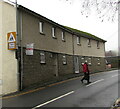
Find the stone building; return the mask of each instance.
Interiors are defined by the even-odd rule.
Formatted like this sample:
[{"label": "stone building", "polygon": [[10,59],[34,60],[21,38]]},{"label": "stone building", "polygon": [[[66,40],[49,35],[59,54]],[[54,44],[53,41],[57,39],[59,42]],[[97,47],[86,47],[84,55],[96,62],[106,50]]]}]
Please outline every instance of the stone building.
[{"label": "stone building", "polygon": [[[82,64],[86,61],[88,62],[89,66],[91,72],[104,71],[106,66],[105,65],[105,41],[91,34],[78,30],[63,26],[26,8],[22,6],[18,5],[17,10],[17,20],[16,22],[16,18],[15,7],[14,6],[4,2],[1,2],[2,8],[3,8],[2,17],[6,18],[10,16],[6,14],[3,14],[4,10],[5,11],[3,7],[11,8],[6,11],[10,11],[13,13],[9,20],[9,24],[8,21],[2,22],[2,24],[6,22],[8,24],[8,28],[6,25],[5,30],[1,29],[5,32],[2,35],[3,42],[5,46],[4,45],[2,49],[4,53],[5,54],[0,55],[3,59],[2,64],[2,69],[7,71],[5,72],[1,71],[3,75],[1,81],[3,81],[2,87],[6,87],[4,88],[6,89],[3,88],[3,94],[14,92],[20,89],[23,89],[33,85],[37,83],[42,83],[53,80],[54,79],[59,78],[59,76],[77,73],[82,73]],[[17,49],[15,50],[8,50],[7,47],[6,36],[9,31],[16,31],[17,33]],[[11,87],[11,81],[13,84],[11,90],[7,90]],[[13,29],[10,26],[12,23]],[[6,58],[6,54],[8,58],[10,59]],[[16,25],[15,27],[16,23],[17,22],[17,27]],[[5,65],[6,60],[7,64]],[[8,77],[9,74],[9,79]]]}]

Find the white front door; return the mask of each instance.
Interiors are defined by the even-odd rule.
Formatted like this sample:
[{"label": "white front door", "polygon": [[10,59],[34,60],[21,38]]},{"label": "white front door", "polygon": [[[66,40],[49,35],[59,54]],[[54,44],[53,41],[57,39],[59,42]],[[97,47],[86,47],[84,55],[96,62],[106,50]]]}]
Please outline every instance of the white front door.
[{"label": "white front door", "polygon": [[74,60],[75,72],[75,73],[79,73],[79,58],[80,57],[76,56],[75,55]]}]

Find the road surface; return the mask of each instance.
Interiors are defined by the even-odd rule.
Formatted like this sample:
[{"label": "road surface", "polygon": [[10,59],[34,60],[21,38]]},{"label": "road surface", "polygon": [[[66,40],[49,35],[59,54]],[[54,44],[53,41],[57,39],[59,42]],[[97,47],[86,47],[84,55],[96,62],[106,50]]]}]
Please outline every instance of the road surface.
[{"label": "road surface", "polygon": [[86,82],[85,80],[82,84],[81,81],[80,81],[82,77],[79,77],[75,78],[55,84],[49,85],[46,87],[44,87],[33,90],[26,92],[22,92],[22,93],[6,97],[3,97],[2,103],[3,105],[3,107],[28,107],[32,109],[36,109],[40,107],[110,107],[119,96],[118,94],[119,84],[118,86],[119,82],[120,75],[118,71],[119,70],[112,70],[114,71],[102,72],[94,74],[91,75],[91,79],[90,79],[92,83],[88,84],[84,83]]}]

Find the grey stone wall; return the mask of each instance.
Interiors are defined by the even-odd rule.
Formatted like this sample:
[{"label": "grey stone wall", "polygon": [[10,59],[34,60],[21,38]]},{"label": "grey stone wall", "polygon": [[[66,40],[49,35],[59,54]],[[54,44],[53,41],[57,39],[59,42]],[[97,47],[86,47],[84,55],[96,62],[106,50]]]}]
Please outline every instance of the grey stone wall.
[{"label": "grey stone wall", "polygon": [[66,64],[63,64],[63,58],[64,54],[59,54],[58,56],[58,60],[59,66],[58,64],[59,68],[58,66],[59,70],[58,68],[59,75],[62,75],[69,74],[73,73],[73,56],[69,55],[65,55],[66,57],[66,62],[67,60]]},{"label": "grey stone wall", "polygon": [[24,53],[23,57],[24,55],[23,60],[24,60],[23,63],[23,88],[26,87],[27,87],[35,83],[39,83],[37,82],[43,83],[50,80],[55,78],[55,77],[54,73],[55,75],[54,68],[51,66],[53,65],[53,61],[51,57],[50,56],[51,54],[47,52],[45,52],[46,63],[41,64],[40,61],[40,51],[38,50],[34,50],[34,54],[33,56],[29,56],[25,54],[25,50],[24,48],[24,52],[23,55]]},{"label": "grey stone wall", "polygon": [[[34,54],[32,56],[26,55],[25,48],[23,51],[23,79],[22,84],[23,88],[25,88],[37,83],[41,83],[41,84],[55,79],[60,77],[61,76],[72,74],[74,73],[73,57],[72,55],[62,54],[55,53],[46,51],[44,51],[45,55],[45,63],[40,63],[40,54],[41,50],[38,50],[34,49]],[[105,69],[105,62],[104,58],[92,57],[79,56],[79,63],[80,73],[82,73],[82,64],[86,59],[88,62],[88,64],[91,63],[89,66],[90,72],[104,71]],[[66,56],[66,64],[63,64],[63,56]],[[83,58],[85,59],[82,59]],[[99,63],[101,64],[98,64]]]},{"label": "grey stone wall", "polygon": [[23,88],[28,87],[33,84],[38,83],[44,83],[52,80],[57,78],[62,75],[73,73],[73,63],[72,59],[73,57],[69,55],[65,55],[66,57],[67,63],[65,66],[63,63],[63,57],[61,57],[65,54],[59,54],[45,51],[45,60],[46,62],[41,64],[40,61],[40,50],[34,50],[34,54],[32,56],[26,55],[25,49],[24,48],[23,57]]},{"label": "grey stone wall", "polygon": [[[105,70],[105,59],[100,57],[91,57],[83,56],[78,57],[80,58],[80,67],[80,72],[82,72],[82,62],[85,62],[87,59],[88,65],[90,72],[94,72],[103,71]],[[84,58],[84,60],[81,59],[82,58]],[[90,63],[92,64],[89,64]],[[100,64],[99,65],[99,63],[100,63]]]},{"label": "grey stone wall", "polygon": [[[83,56],[79,56],[79,70],[81,74],[83,71],[82,67],[82,63],[84,63],[87,59],[88,65],[90,72],[93,72],[104,71],[106,67],[105,66],[105,59],[100,57],[93,57]],[[99,60],[98,61],[98,59],[99,59]],[[92,64],[89,64],[90,63]],[[98,64],[99,63],[101,64]]]}]

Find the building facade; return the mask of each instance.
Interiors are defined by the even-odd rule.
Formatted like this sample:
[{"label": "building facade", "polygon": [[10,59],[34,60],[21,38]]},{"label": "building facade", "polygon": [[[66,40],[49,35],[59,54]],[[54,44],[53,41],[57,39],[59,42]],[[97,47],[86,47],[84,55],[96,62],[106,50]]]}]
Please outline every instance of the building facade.
[{"label": "building facade", "polygon": [[[12,17],[14,22],[13,29],[9,27],[4,34],[2,34],[3,39],[6,40],[3,36],[7,36],[5,35],[10,31],[14,31],[16,30],[18,34],[17,39],[17,43],[18,49],[14,51],[15,50],[7,50],[7,46],[5,49],[1,49],[4,51],[5,50],[6,55],[11,55],[10,59],[9,60],[12,60],[15,64],[14,68],[14,72],[13,72],[9,70],[8,71],[9,66],[4,70],[8,70],[7,71],[3,73],[4,75],[13,74],[9,76],[10,78],[6,80],[6,76],[2,78],[7,83],[13,80],[15,84],[14,85],[16,90],[21,89],[23,89],[31,86],[38,83],[44,83],[53,80],[62,76],[77,73],[82,73],[82,64],[86,61],[88,62],[89,66],[91,72],[104,71],[105,69],[105,41],[93,35],[77,30],[67,27],[63,26],[44,17],[22,6],[18,6],[17,10],[17,29],[15,28],[16,23],[15,14],[13,18],[13,15]],[[14,11],[14,15],[15,13],[15,7],[11,6]],[[10,61],[7,61],[9,65],[10,63],[11,65]],[[3,84],[6,88],[7,90],[6,84]],[[5,63],[5,59],[4,61],[1,63]],[[12,91],[8,91],[9,94]],[[8,45],[4,42],[6,46]]]},{"label": "building facade", "polygon": [[[22,88],[24,88],[28,87],[33,84],[40,82],[45,82],[55,78],[57,78],[62,75],[76,73],[81,73],[82,71],[82,64],[86,61],[88,61],[89,67],[91,72],[102,71],[106,70],[105,69],[105,59],[104,61],[105,53],[105,41],[89,34],[83,33],[78,30],[74,30],[70,28],[62,26],[26,8],[21,6],[19,6],[19,28],[21,28],[18,34],[22,37],[20,37],[21,44],[20,46],[22,50],[22,55],[21,53],[23,63],[22,70]],[[27,44],[33,44],[34,46],[33,55],[29,56],[30,55],[26,55],[26,48]]]},{"label": "building facade", "polygon": [[15,7],[12,5],[8,3],[4,2],[1,0],[0,1],[0,86],[1,94],[5,94],[14,92],[18,91],[18,83],[17,76],[18,78],[17,68],[18,70],[17,63],[17,59],[15,57],[15,50],[8,50],[7,35],[7,33],[12,32],[16,32],[16,16]]}]

